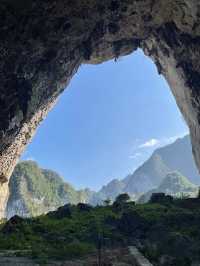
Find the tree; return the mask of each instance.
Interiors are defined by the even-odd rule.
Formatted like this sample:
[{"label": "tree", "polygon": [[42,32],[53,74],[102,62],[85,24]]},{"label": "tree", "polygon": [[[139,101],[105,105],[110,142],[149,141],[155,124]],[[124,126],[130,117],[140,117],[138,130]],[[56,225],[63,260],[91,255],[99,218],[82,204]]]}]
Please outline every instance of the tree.
[{"label": "tree", "polygon": [[197,198],[200,199],[200,186],[198,189],[198,194]]},{"label": "tree", "polygon": [[105,206],[109,206],[111,203],[111,201],[108,197],[105,201],[104,199],[104,202],[103,202]]},{"label": "tree", "polygon": [[126,208],[127,204],[127,203],[130,199],[129,195],[127,193],[123,193],[123,194],[118,195],[115,200],[113,204],[113,206],[114,210],[118,212],[120,211],[120,212],[124,210]]},{"label": "tree", "polygon": [[90,232],[91,242],[92,240],[95,244],[97,251],[97,264],[98,266],[102,266],[102,259],[103,253],[102,255],[103,250],[103,246],[104,232],[103,224],[99,217],[94,215],[93,217],[93,221],[90,227]]},{"label": "tree", "polygon": [[121,193],[123,194],[118,195],[115,200],[115,202],[119,203],[123,203],[121,204],[128,202],[130,200],[130,196],[126,193]]}]

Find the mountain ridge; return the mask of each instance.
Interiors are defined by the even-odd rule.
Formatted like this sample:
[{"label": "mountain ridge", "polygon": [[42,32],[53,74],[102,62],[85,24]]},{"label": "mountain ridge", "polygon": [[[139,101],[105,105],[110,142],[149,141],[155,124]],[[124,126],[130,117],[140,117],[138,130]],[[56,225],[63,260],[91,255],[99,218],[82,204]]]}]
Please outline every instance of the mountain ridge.
[{"label": "mountain ridge", "polygon": [[40,168],[36,162],[32,161],[21,161],[15,168],[10,180],[9,186],[10,194],[6,209],[6,216],[9,218],[16,214],[20,216],[34,216],[54,210],[59,207],[68,203],[77,204],[80,202],[84,203],[88,203],[92,205],[103,204],[104,200],[109,199],[113,202],[117,196],[122,193],[127,193],[130,195],[131,199],[137,201],[142,195],[158,188],[161,184],[166,176],[171,172],[178,171],[182,176],[186,176],[191,183],[200,183],[200,179],[193,158],[189,135],[188,135],[181,139],[178,139],[173,143],[160,148],[156,149],[148,159],[131,174],[121,180],[117,179],[113,179],[109,183],[105,185],[97,192],[92,191],[89,189],[76,190],[72,185],[64,181],[62,177],[54,171]]},{"label": "mountain ridge", "polygon": [[139,198],[138,202],[140,203],[144,203],[149,201],[153,193],[165,193],[166,195],[170,195],[174,197],[197,197],[198,193],[198,187],[189,181],[188,178],[182,175],[177,171],[175,172],[168,173],[161,183],[158,188],[149,191],[145,193]]},{"label": "mountain ridge", "polygon": [[[191,136],[187,135],[182,138],[178,138],[172,143],[162,147],[156,149],[149,158],[134,171],[134,172],[123,179],[119,180],[122,188],[120,193],[128,193],[132,199],[136,200],[144,193],[159,186],[161,182],[169,172],[177,171],[188,178],[193,184],[200,185],[200,177],[193,158],[192,150],[190,141],[190,137]],[[112,180],[108,183],[108,191],[105,185],[97,194],[99,195],[99,203],[102,202],[101,196],[104,195],[103,199],[109,198],[112,200],[114,200],[116,194],[114,186],[112,190],[110,187]]]},{"label": "mountain ridge", "polygon": [[64,181],[62,177],[54,171],[40,168],[36,162],[32,161],[22,161],[16,166],[10,180],[9,187],[10,194],[8,200],[6,208],[6,217],[9,218],[14,215],[25,216],[23,217],[34,216],[39,215],[56,209],[61,206],[68,203],[77,204],[80,202],[86,203],[93,192],[87,189],[81,190],[75,190],[72,185]]}]

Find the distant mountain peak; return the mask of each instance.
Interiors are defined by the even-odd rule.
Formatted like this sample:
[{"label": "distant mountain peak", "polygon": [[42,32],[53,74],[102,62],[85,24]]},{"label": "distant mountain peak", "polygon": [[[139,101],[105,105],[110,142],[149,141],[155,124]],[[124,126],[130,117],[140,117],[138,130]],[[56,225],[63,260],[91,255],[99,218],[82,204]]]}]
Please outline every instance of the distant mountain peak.
[{"label": "distant mountain peak", "polygon": [[169,189],[169,190],[174,192],[175,193],[178,191],[191,191],[191,189],[196,189],[197,186],[188,180],[189,179],[179,173],[178,171],[175,171],[173,172],[168,173],[164,179],[159,186],[158,189],[163,190]]},{"label": "distant mountain peak", "polygon": [[6,209],[7,219],[14,215],[25,216],[36,216],[53,210],[65,204],[69,203],[76,204],[80,202],[88,202],[93,192],[89,190],[75,190],[71,184],[64,182],[63,178],[59,174],[54,171],[48,169],[44,169],[40,168],[38,164],[34,161],[23,161],[19,162],[15,168],[13,173],[10,179],[9,186],[10,193]]},{"label": "distant mountain peak", "polygon": [[108,197],[113,199],[117,193],[128,193],[131,197],[136,199],[142,195],[150,190],[157,188],[168,174],[177,171],[183,176],[187,176],[191,183],[200,184],[200,177],[193,159],[191,144],[189,135],[187,135],[182,138],[178,138],[177,140],[172,143],[160,148],[156,149],[152,154],[149,159],[136,169],[133,174],[129,174],[127,177],[122,180],[112,181],[110,182],[99,191],[95,197],[99,196],[99,201]]},{"label": "distant mountain peak", "polygon": [[198,192],[198,186],[195,185],[189,181],[187,177],[184,176],[177,171],[175,171],[167,174],[165,178],[162,181],[158,188],[151,190],[146,193],[145,193],[139,198],[139,202],[142,203],[149,201],[150,197],[151,197],[152,193],[160,193],[160,192],[176,197],[180,197],[183,195],[193,197],[191,196],[196,197],[196,196]]},{"label": "distant mountain peak", "polygon": [[54,171],[40,168],[36,161],[21,161],[16,167],[11,177],[9,185],[10,193],[6,210],[8,218],[16,214],[22,216],[35,216],[55,209],[67,203],[76,204],[80,202],[95,204],[100,204],[106,199],[114,200],[120,193],[128,193],[132,199],[137,200],[143,193],[148,198],[152,191],[163,191],[163,192],[176,195],[182,192],[196,193],[197,188],[195,184],[200,184],[200,177],[193,159],[192,150],[189,135],[178,139],[173,143],[157,149],[153,152],[149,159],[147,160],[131,174],[122,180],[116,179],[111,180],[108,184],[103,186],[98,192],[94,192],[89,189],[75,190],[71,184],[65,182],[61,176]]}]

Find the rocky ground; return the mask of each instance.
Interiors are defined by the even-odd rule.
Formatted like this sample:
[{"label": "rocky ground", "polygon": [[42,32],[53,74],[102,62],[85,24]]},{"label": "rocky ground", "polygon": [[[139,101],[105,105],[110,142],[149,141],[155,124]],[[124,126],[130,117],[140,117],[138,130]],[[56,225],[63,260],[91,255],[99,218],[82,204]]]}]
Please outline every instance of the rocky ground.
[{"label": "rocky ground", "polygon": [[[24,257],[16,257],[14,254],[15,252],[10,251],[0,252],[0,265],[3,266],[14,266],[12,265],[19,266],[37,266],[41,265],[58,266],[98,266],[99,264],[98,258],[98,254],[93,254],[81,260],[61,261],[63,262],[50,261],[43,264],[44,263],[38,263]],[[136,266],[135,262],[134,264],[135,259],[134,257],[128,249],[129,248],[120,248],[116,249],[108,250],[103,250],[102,253],[101,266]]]}]

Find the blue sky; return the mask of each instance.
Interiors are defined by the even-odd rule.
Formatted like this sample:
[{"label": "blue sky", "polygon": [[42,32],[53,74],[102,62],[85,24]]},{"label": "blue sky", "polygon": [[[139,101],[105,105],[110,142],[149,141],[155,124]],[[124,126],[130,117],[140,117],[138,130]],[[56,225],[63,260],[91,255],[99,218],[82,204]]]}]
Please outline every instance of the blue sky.
[{"label": "blue sky", "polygon": [[41,167],[53,169],[61,174],[65,180],[71,183],[77,188],[89,187],[96,190],[114,178],[122,178],[129,174],[147,158],[155,148],[168,144],[180,136],[184,135],[189,131],[177,107],[174,99],[164,78],[158,75],[155,65],[140,50],[128,56],[121,58],[116,62],[111,61],[98,65],[82,65],[70,85],[61,96],[56,106],[40,126],[32,142],[27,148],[21,159],[32,159],[38,162]]}]

